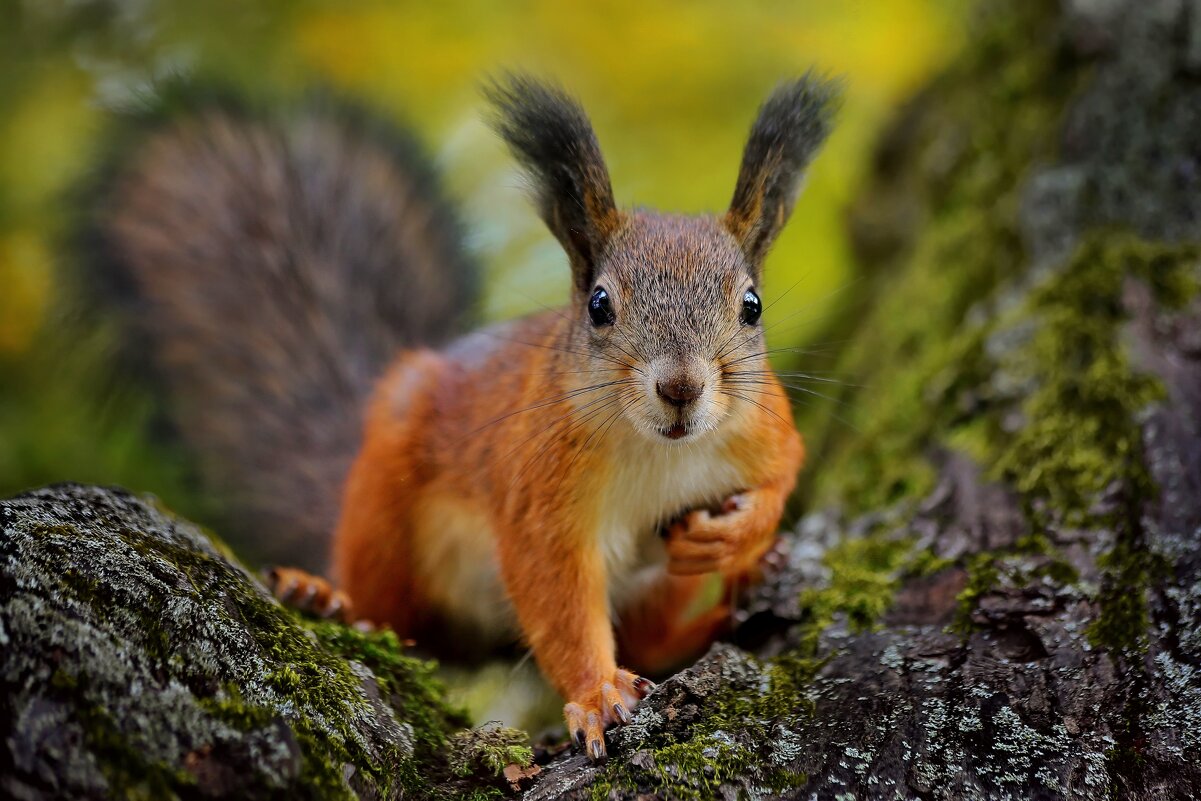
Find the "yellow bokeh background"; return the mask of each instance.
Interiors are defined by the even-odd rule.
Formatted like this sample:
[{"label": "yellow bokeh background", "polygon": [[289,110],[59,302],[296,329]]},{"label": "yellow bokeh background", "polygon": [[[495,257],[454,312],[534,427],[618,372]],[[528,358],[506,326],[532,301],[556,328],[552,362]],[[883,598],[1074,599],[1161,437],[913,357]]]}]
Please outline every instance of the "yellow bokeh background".
[{"label": "yellow bokeh background", "polygon": [[590,112],[610,166],[619,203],[687,211],[720,210],[730,198],[744,138],[756,108],[776,82],[812,67],[846,78],[847,94],[838,129],[811,171],[795,215],[769,260],[764,295],[776,324],[770,335],[774,348],[806,345],[853,276],[843,213],[868,164],[875,135],[890,113],[961,46],[964,4],[958,0],[770,0],[752,3],[612,0],[587,4],[536,0],[506,3],[466,0],[436,3],[312,0],[108,0],[12,0],[0,9],[0,222],[0,495],[26,482],[64,479],[134,481],[155,471],[125,469],[141,458],[132,433],[122,433],[119,464],[105,450],[115,411],[108,409],[105,424],[80,422],[78,431],[47,439],[32,428],[67,416],[59,407],[90,391],[43,367],[45,328],[66,280],[56,271],[74,212],[69,192],[88,172],[109,122],[108,111],[142,95],[167,76],[196,75],[265,95],[289,95],[314,86],[335,90],[417,131],[464,216],[469,246],[486,270],[483,315],[494,320],[561,302],[568,292],[565,259],[526,202],[513,163],[481,120],[480,82],[492,73],[516,69],[555,79],[581,98]]}]

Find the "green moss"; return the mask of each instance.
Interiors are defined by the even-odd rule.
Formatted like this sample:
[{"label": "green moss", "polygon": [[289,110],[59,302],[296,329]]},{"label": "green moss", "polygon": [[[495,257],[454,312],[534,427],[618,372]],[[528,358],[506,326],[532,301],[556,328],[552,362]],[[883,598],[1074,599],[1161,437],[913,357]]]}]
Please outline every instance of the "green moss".
[{"label": "green moss", "polygon": [[[469,724],[465,712],[449,704],[432,663],[407,655],[395,634],[388,631],[365,633],[336,623],[303,619],[271,600],[240,570],[186,543],[128,527],[128,522],[115,519],[101,523],[113,533],[114,542],[153,574],[183,576],[197,598],[209,596],[216,587],[223,596],[220,613],[229,615],[231,626],[251,635],[267,668],[258,691],[246,692],[234,681],[223,681],[217,691],[199,689],[214,682],[208,668],[180,660],[178,647],[164,621],[166,597],[160,590],[141,594],[136,602],[90,574],[69,568],[53,576],[61,596],[88,609],[89,614],[139,646],[140,658],[197,689],[196,702],[213,717],[241,732],[263,731],[284,719],[301,749],[301,783],[310,797],[351,798],[343,766],[350,764],[381,793],[453,798],[476,791],[493,795],[491,752],[484,754],[484,776],[449,787],[448,744],[452,734]],[[188,773],[168,765],[153,764],[121,735],[102,704],[88,699],[78,677],[59,671],[53,687],[68,696],[94,752],[102,756],[113,793],[170,797],[195,781]],[[392,707],[412,747],[411,755],[402,748],[372,752],[346,713],[356,704],[370,704],[351,661],[370,670],[384,703]],[[66,548],[89,535],[69,525],[46,525],[35,530],[46,559],[71,563]],[[514,745],[503,754],[512,761],[529,763],[529,750]]]},{"label": "green moss", "polygon": [[[988,13],[971,52],[929,91],[912,126],[908,158],[878,192],[910,207],[916,202],[926,223],[889,267],[895,278],[881,277],[874,310],[843,359],[840,372],[868,384],[847,412],[858,433],[841,433],[822,446],[830,452],[815,480],[817,502],[840,504],[849,514],[914,502],[932,491],[936,477],[930,454],[948,449],[969,455],[992,478],[1016,487],[1036,533],[1051,521],[1034,519],[1044,509],[1067,508],[1079,514],[1123,469],[1138,440],[1132,414],[1154,396],[1154,382],[1132,375],[1118,347],[1120,281],[1125,274],[1158,272],[1131,267],[1122,256],[1094,265],[1096,254],[1085,249],[1062,272],[1018,308],[1005,310],[998,290],[1018,283],[1029,266],[1020,235],[1018,216],[1027,168],[1052,159],[1067,101],[1085,76],[1060,60],[1049,4],[1026,4]],[[1049,548],[1032,570],[1018,569],[1028,542],[1012,552],[971,557],[963,563],[969,580],[959,599],[959,626],[967,628],[978,600],[1001,584],[1018,584],[1051,576],[1053,581],[1076,582],[1075,571]],[[806,597],[817,631],[838,608],[855,624],[877,617],[889,604],[897,575],[888,570],[857,572],[853,553],[842,573],[853,581]],[[1106,241],[1096,249],[1129,254],[1134,245]],[[1035,389],[1025,401],[1015,399],[1015,387]],[[1014,404],[1020,405],[1022,425],[1013,430]],[[998,332],[1010,337],[998,345]]]},{"label": "green moss", "polygon": [[1150,552],[1129,537],[1122,537],[1111,551],[1101,557],[1098,562],[1105,572],[1104,583],[1097,599],[1102,614],[1088,627],[1087,634],[1092,645],[1121,653],[1141,653],[1147,649],[1147,634],[1150,624],[1146,595],[1148,588],[1161,581],[1170,574],[1170,564],[1166,557]]},{"label": "green moss", "polygon": [[[248,582],[229,581],[226,588],[231,613],[240,618],[249,633],[255,638],[267,663],[273,667],[266,679],[280,696],[289,699],[299,713],[287,721],[302,750],[301,780],[320,797],[335,798],[350,797],[344,778],[343,764],[354,764],[384,791],[394,785],[397,765],[379,763],[365,749],[346,721],[346,701],[359,697],[361,682],[339,656],[319,648],[291,613],[255,592]],[[156,538],[149,538],[130,530],[122,530],[122,538],[147,559],[163,559],[184,573],[195,586],[203,586],[212,581],[215,565],[210,557]],[[230,719],[246,722],[272,719],[276,711],[244,701],[240,694],[227,697],[218,709]],[[165,660],[168,648],[149,655]]]},{"label": "green moss", "polygon": [[480,727],[455,734],[451,742],[450,770],[457,776],[468,776],[479,771],[487,775],[500,776],[506,766],[514,764],[525,767],[532,763],[533,755],[528,736],[524,731],[503,726],[495,721]]},{"label": "green moss", "polygon": [[[264,652],[268,663],[276,666],[267,678],[279,693],[288,698],[305,713],[288,722],[302,749],[301,781],[318,796],[332,798],[351,797],[345,785],[343,765],[349,763],[370,776],[385,793],[396,779],[395,765],[379,763],[365,751],[345,720],[344,702],[359,692],[360,680],[334,655],[320,650],[286,610],[249,593],[239,594],[233,601]],[[272,710],[246,703],[233,696],[225,701],[227,714],[249,721],[271,714]],[[315,714],[324,723],[320,727],[313,720]],[[179,566],[187,572],[186,563]]]},{"label": "green moss", "polygon": [[975,628],[972,616],[982,597],[1004,588],[1020,590],[1047,577],[1057,588],[1076,584],[1079,580],[1078,571],[1061,556],[1058,550],[1045,534],[1035,533],[1019,538],[1012,547],[968,555],[962,564],[968,576],[966,584],[957,597],[957,610],[952,629],[966,634]]},{"label": "green moss", "polygon": [[733,661],[724,667],[722,688],[703,699],[704,715],[687,730],[658,734],[631,747],[643,754],[639,759],[609,764],[590,789],[592,799],[606,799],[612,789],[653,788],[661,798],[706,799],[717,797],[719,787],[726,782],[743,783],[778,794],[805,784],[806,776],[786,768],[795,755],[780,747],[780,726],[793,726],[812,715],[813,705],[806,692],[823,661],[787,653],[764,663],[747,656],[745,662]]},{"label": "green moss", "polygon": [[52,675],[50,683],[58,694],[58,700],[72,710],[72,714],[83,730],[89,751],[96,757],[96,761],[108,785],[108,791],[115,797],[155,799],[175,797],[180,789],[195,785],[195,779],[187,771],[162,764],[148,758],[123,732],[108,710],[93,701],[89,696],[86,677],[71,675],[61,668]]},{"label": "green moss", "polygon": [[927,557],[914,554],[911,540],[888,539],[880,534],[842,541],[825,552],[823,562],[830,571],[830,580],[826,587],[805,589],[799,601],[807,619],[801,629],[801,653],[810,656],[815,655],[820,634],[840,614],[845,615],[853,630],[863,630],[872,627],[892,604],[901,575],[927,565]]},{"label": "green moss", "polygon": [[[392,631],[362,632],[338,623],[300,619],[270,603],[253,609],[253,614],[271,617],[280,613],[298,625],[284,637],[255,624],[264,648],[279,666],[268,675],[268,682],[309,714],[288,721],[303,751],[302,780],[320,798],[346,797],[343,764],[352,764],[372,778],[383,791],[395,786],[423,797],[457,797],[459,793],[444,793],[439,784],[448,777],[447,748],[451,733],[469,724],[464,712],[448,704],[434,664],[404,654],[401,643]],[[344,660],[356,661],[372,671],[381,694],[412,736],[412,758],[381,763],[370,758],[343,717],[340,705],[347,696],[353,697],[360,681]],[[244,702],[236,691],[209,706],[226,721],[238,727],[261,727],[275,716],[272,710]],[[332,733],[314,723],[314,716],[334,728]],[[304,636],[305,629],[315,637]]]},{"label": "green moss", "polygon": [[[1033,526],[1055,524],[1113,529],[1119,537],[1112,551],[1098,562],[1104,573],[1102,590],[1097,599],[1102,613],[1088,633],[1095,644],[1118,650],[1139,649],[1148,624],[1144,593],[1162,560],[1145,549],[1139,529],[1137,505],[1155,491],[1143,459],[1138,413],[1163,395],[1162,387],[1150,377],[1132,371],[1122,345],[1121,328],[1128,317],[1122,303],[1123,286],[1131,279],[1146,284],[1160,305],[1170,308],[1186,302],[1197,293],[1197,261],[1201,253],[1195,245],[1156,245],[1123,233],[1099,232],[1086,239],[1063,271],[1033,293],[1024,312],[1038,324],[1032,339],[1008,360],[1008,369],[1036,387],[1021,407],[1024,424],[1011,436],[997,439],[991,475],[1018,488]],[[1097,504],[1102,492],[1116,488],[1117,495],[1109,504]]]},{"label": "green moss", "polygon": [[[998,367],[1019,384],[1035,388],[1021,404],[1022,425],[1008,433],[995,420],[975,450],[976,458],[987,466],[989,477],[1016,487],[1036,532],[1049,525],[1106,526],[1121,532],[1114,553],[1100,562],[1108,575],[1100,598],[1102,617],[1089,632],[1095,642],[1117,648],[1131,648],[1141,639],[1147,622],[1142,590],[1150,576],[1148,564],[1156,560],[1130,540],[1137,535],[1132,499],[1147,497],[1154,491],[1140,452],[1139,411],[1163,395],[1156,381],[1132,371],[1122,348],[1120,329],[1126,318],[1121,299],[1124,282],[1134,278],[1147,284],[1161,304],[1178,305],[1196,292],[1194,267],[1199,253],[1193,245],[1157,246],[1120,233],[1102,232],[1087,238],[1067,265],[1054,278],[1032,292],[1023,308],[1000,325],[1015,326],[1015,320],[1033,321],[1033,333],[1024,344],[1005,355]],[[1013,585],[1045,574],[1061,585],[1075,581],[1075,571],[1060,560],[1047,561],[1041,572],[1019,576],[1001,569],[1005,556],[992,554],[977,557],[969,567],[969,584],[961,596],[961,620],[966,619],[978,598],[995,586],[1004,574]],[[1017,551],[1047,553],[1052,550],[1044,535],[1036,534],[1038,547],[1020,543]],[[1123,489],[1117,503],[1098,506],[1100,493],[1117,486]]]},{"label": "green moss", "polygon": [[[1017,220],[1026,167],[1052,158],[1065,102],[1083,75],[1058,63],[1058,50],[1046,42],[1039,21],[1049,10],[1030,3],[1011,13],[994,15],[977,51],[929,93],[939,102],[924,111],[908,179],[929,220],[897,267],[895,280],[882,280],[875,311],[845,357],[842,371],[869,384],[847,412],[859,433],[839,436],[822,446],[829,451],[816,478],[816,502],[839,504],[850,513],[914,503],[933,489],[935,474],[930,455],[950,449],[969,455],[988,478],[1015,489],[1033,531],[1043,533],[1057,526],[1102,526],[1130,520],[1129,503],[1098,505],[1102,493],[1120,487],[1124,498],[1145,497],[1153,490],[1141,458],[1138,412],[1164,395],[1156,380],[1133,371],[1122,344],[1124,282],[1135,279],[1148,285],[1159,304],[1176,305],[1196,292],[1196,246],[1157,245],[1114,230],[1086,233],[1072,257],[1045,275],[1029,276]],[[1073,583],[1074,571],[1051,553],[1036,571],[1015,572],[1003,555],[968,562],[969,582],[961,597],[961,621],[996,583],[1041,579]],[[1139,594],[1116,591],[1102,593],[1102,632],[1125,630],[1141,621]],[[854,619],[878,614],[889,582],[870,575],[837,603]],[[1107,568],[1106,588],[1140,579],[1138,570]],[[936,179],[923,161],[954,142]],[[815,596],[806,600],[822,620],[823,601]],[[1021,32],[1041,45],[1014,45]],[[999,77],[978,81],[982,70],[999,70]],[[1004,52],[1008,60],[988,62]]]},{"label": "green moss", "polygon": [[972,614],[977,607],[981,598],[993,591],[1000,585],[1001,571],[998,566],[998,556],[994,554],[973,554],[967,558],[965,568],[967,575],[967,582],[957,597],[957,605],[956,620],[952,627],[956,630],[965,633],[973,630]]},{"label": "green moss", "polygon": [[[268,664],[277,665],[266,678],[270,684],[305,713],[289,720],[289,725],[302,749],[301,781],[319,797],[340,798],[351,796],[345,784],[343,765],[351,764],[368,776],[385,792],[397,782],[412,777],[412,771],[394,761],[380,762],[366,751],[345,718],[345,699],[357,697],[361,681],[339,657],[319,648],[285,611],[255,598],[241,598],[238,607],[267,657]],[[250,721],[273,710],[228,699],[229,713]]]},{"label": "green moss", "polygon": [[464,710],[446,701],[446,688],[437,675],[435,663],[406,655],[396,634],[389,630],[364,632],[338,623],[307,621],[306,625],[317,637],[323,646],[344,659],[358,661],[373,672],[384,696],[388,698],[400,719],[413,727],[416,760],[427,765],[444,758],[444,749],[449,734],[470,725],[470,719]]},{"label": "green moss", "polygon": [[289,665],[285,665],[269,673],[267,679],[279,692],[286,694],[290,694],[300,689],[302,685],[301,679],[298,673]]},{"label": "green moss", "polygon": [[[1131,278],[1145,283],[1161,305],[1176,306],[1197,292],[1197,246],[1157,245],[1114,230],[1085,233],[1074,255],[1051,274],[1034,277],[1020,237],[1018,214],[1028,165],[1052,162],[1066,103],[1086,74],[1063,59],[1055,42],[1052,4],[1031,3],[988,14],[976,44],[955,70],[933,85],[908,123],[907,159],[867,193],[907,207],[900,220],[923,219],[879,281],[873,312],[842,359],[839,372],[865,384],[846,411],[854,434],[833,425],[813,482],[817,504],[839,504],[851,514],[916,501],[934,488],[931,454],[948,449],[969,455],[990,480],[1015,488],[1032,529],[1040,535],[1056,526],[1115,528],[1125,540],[1104,564],[1100,619],[1090,632],[1096,642],[1124,649],[1136,646],[1147,621],[1140,585],[1149,570],[1127,499],[1145,497],[1153,490],[1142,460],[1137,413],[1163,394],[1155,379],[1133,372],[1122,346],[1123,286]],[[979,599],[999,586],[1049,578],[1058,585],[1076,583],[1075,571],[1051,550],[1029,570],[1005,553],[973,557],[964,564],[970,579],[960,598],[960,625],[965,628]],[[852,619],[877,615],[889,587],[886,577],[869,575],[841,599],[836,592],[806,599],[820,624],[830,604],[842,607]],[[1118,504],[1098,505],[1101,494],[1121,487]],[[1027,295],[1016,304],[1000,290],[1010,287]]]},{"label": "green moss", "polygon": [[216,717],[240,732],[254,731],[270,724],[276,715],[267,708],[246,703],[238,686],[232,682],[227,684],[217,696],[199,699],[200,705]]},{"label": "green moss", "polygon": [[629,766],[608,769],[590,788],[590,797],[596,801],[608,799],[613,788],[654,787],[660,797],[693,801],[704,801],[718,797],[719,788],[728,781],[752,781],[754,785],[776,793],[803,786],[806,780],[805,774],[792,772],[770,765],[759,750],[745,747],[718,732],[692,735],[687,739],[654,749],[649,752],[653,767],[646,769],[634,769]]},{"label": "green moss", "polygon": [[[769,679],[767,691],[749,692],[738,690],[720,693],[712,701],[712,714],[701,731],[705,733],[736,729],[748,725],[765,725],[769,721],[775,721],[792,716],[812,714],[812,702],[804,695],[809,683],[826,660],[802,656],[794,652],[783,654],[762,664],[761,668]],[[765,738],[770,736],[765,730],[759,733]]]},{"label": "green moss", "polygon": [[[744,778],[756,763],[756,754],[737,744],[710,734],[696,735],[687,741],[668,745],[653,752],[655,771],[665,796],[690,801],[702,801],[717,797],[718,788],[727,780]],[[593,792],[593,799],[604,798],[597,792]]]},{"label": "green moss", "polygon": [[901,572],[900,580],[933,576],[955,565],[955,560],[938,556],[930,550],[913,551]]},{"label": "green moss", "polygon": [[[986,12],[971,49],[927,93],[909,124],[912,139],[905,162],[889,173],[885,186],[869,187],[864,195],[890,198],[905,211],[878,212],[907,221],[903,234],[922,233],[886,265],[869,265],[878,276],[870,317],[853,321],[854,341],[837,366],[839,374],[864,385],[845,412],[850,426],[828,425],[827,441],[811,443],[824,457],[811,479],[817,505],[840,504],[853,514],[920,497],[932,489],[935,475],[927,457],[930,448],[970,422],[990,373],[982,332],[964,322],[969,310],[998,286],[1020,274],[1026,265],[1017,220],[1025,170],[1053,154],[1065,103],[1082,77],[1059,62],[1053,4],[1026,3]],[[914,218],[929,222],[915,229]]]},{"label": "green moss", "polygon": [[1064,269],[1053,280],[1033,292],[1023,313],[1037,324],[1031,340],[1005,361],[1005,367],[1021,381],[1036,387],[1021,406],[1023,424],[1012,436],[998,437],[991,474],[1019,489],[1035,522],[1051,509],[1058,520],[1072,526],[1103,522],[1094,511],[1096,499],[1104,489],[1120,484],[1134,497],[1144,497],[1152,491],[1142,460],[1137,412],[1162,396],[1162,389],[1152,377],[1133,373],[1121,343],[1120,328],[1127,318],[1122,305],[1123,283],[1131,278],[1146,282],[1161,302],[1178,303],[1188,296],[1190,276],[1199,254],[1195,246],[1156,246],[1119,233],[1103,232],[1087,238]]}]

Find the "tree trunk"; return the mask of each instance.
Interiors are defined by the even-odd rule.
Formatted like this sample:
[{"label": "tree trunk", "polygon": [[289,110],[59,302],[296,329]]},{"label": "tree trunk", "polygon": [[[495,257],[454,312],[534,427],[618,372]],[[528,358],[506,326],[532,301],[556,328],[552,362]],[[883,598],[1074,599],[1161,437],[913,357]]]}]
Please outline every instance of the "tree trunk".
[{"label": "tree trunk", "polygon": [[865,388],[847,391],[825,438],[811,436],[806,491],[810,513],[778,550],[773,577],[747,601],[736,638],[662,686],[618,737],[612,761],[600,770],[573,756],[550,767],[529,797],[661,797],[914,798],[1201,798],[1201,306],[1197,242],[1201,233],[1201,4],[1172,0],[1063,3],[994,3],[981,11],[967,52],[903,112],[881,143],[872,178],[851,214],[860,256],[871,285],[871,313],[846,320],[834,334],[851,338],[838,370]]}]

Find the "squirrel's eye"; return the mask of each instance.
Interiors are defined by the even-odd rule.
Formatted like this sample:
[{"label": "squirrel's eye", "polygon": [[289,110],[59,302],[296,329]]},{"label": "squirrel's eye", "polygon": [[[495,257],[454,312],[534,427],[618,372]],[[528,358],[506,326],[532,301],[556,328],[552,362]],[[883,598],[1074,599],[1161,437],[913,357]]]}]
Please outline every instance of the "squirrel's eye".
[{"label": "squirrel's eye", "polygon": [[614,324],[615,316],[608,293],[603,287],[597,287],[590,299],[588,306],[589,316],[594,326],[598,327]]},{"label": "squirrel's eye", "polygon": [[743,294],[742,303],[741,322],[745,325],[753,325],[759,320],[762,312],[762,306],[759,296],[752,290],[748,290]]}]

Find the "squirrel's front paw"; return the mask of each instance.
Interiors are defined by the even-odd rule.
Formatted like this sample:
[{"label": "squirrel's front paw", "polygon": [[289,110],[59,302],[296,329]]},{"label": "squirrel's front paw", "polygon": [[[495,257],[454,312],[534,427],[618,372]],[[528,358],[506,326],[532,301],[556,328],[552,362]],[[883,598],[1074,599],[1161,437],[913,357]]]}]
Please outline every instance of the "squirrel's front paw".
[{"label": "squirrel's front paw", "polygon": [[604,732],[610,725],[627,723],[631,718],[631,710],[655,687],[654,683],[627,670],[618,669],[610,680],[584,692],[564,706],[564,715],[569,735],[577,746],[585,750],[593,761],[603,761],[606,757]]},{"label": "squirrel's front paw", "polygon": [[750,498],[746,495],[734,495],[724,501],[718,508],[692,510],[668,526],[666,544],[668,559],[667,571],[674,575],[696,575],[713,572],[736,573],[753,565],[761,555],[755,543],[749,541],[748,523]]},{"label": "squirrel's front paw", "polygon": [[294,568],[272,567],[262,572],[265,582],[272,593],[280,602],[295,609],[344,622],[350,622],[353,618],[353,611],[349,597],[344,592],[337,590],[325,579]]}]

